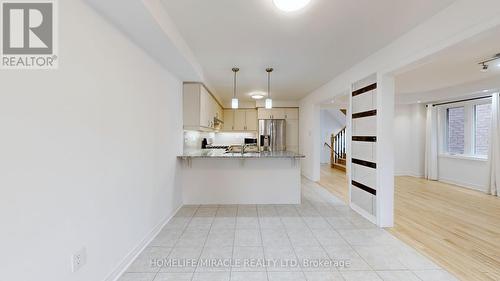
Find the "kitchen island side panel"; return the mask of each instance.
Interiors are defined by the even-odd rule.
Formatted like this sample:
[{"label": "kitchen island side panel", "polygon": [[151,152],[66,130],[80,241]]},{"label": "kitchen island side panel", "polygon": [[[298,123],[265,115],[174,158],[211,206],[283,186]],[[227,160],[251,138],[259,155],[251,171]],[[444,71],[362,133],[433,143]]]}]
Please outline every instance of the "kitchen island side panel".
[{"label": "kitchen island side panel", "polygon": [[183,204],[300,204],[301,192],[300,159],[291,158],[229,159],[194,158],[184,162],[182,170]]}]

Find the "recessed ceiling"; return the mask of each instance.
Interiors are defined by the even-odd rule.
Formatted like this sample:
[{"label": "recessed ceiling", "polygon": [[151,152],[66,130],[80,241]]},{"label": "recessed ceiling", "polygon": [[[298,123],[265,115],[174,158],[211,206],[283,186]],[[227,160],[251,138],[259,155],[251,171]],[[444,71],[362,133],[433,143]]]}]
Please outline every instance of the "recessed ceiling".
[{"label": "recessed ceiling", "polygon": [[489,72],[481,72],[479,62],[500,52],[500,28],[495,28],[469,39],[438,53],[427,59],[418,66],[406,72],[399,74],[396,78],[396,93],[404,95],[423,93],[487,79],[495,77],[500,77],[500,60],[490,62]]},{"label": "recessed ceiling", "polygon": [[272,95],[273,99],[298,100],[330,80],[340,73],[391,42],[417,25],[451,4],[454,0],[359,0],[355,1],[339,0],[312,0],[310,4],[298,11],[291,13],[281,11],[275,7],[272,0],[162,0],[166,11],[193,52],[203,69],[205,77],[216,94],[224,100],[230,99],[232,95],[232,67],[237,66],[242,70],[238,73],[239,98],[250,100],[250,92],[266,90],[266,75],[265,68],[270,66],[275,68],[272,77]]}]

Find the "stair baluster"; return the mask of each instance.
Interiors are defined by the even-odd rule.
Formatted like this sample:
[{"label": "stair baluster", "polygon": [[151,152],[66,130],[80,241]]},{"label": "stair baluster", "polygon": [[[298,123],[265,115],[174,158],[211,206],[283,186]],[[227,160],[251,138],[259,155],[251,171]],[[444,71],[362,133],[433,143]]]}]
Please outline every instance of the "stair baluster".
[{"label": "stair baluster", "polygon": [[339,169],[345,171],[345,167],[346,161],[345,162],[346,154],[346,144],[347,142],[346,129],[345,127],[336,134],[332,134],[331,139],[331,150],[332,148],[331,157],[331,167]]}]

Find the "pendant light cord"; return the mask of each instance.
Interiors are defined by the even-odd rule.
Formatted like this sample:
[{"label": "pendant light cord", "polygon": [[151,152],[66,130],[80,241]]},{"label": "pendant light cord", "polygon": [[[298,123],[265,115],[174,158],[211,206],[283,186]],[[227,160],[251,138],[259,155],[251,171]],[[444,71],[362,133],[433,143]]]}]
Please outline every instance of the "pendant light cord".
[{"label": "pendant light cord", "polygon": [[271,99],[270,82],[270,78],[271,72],[275,69],[271,68],[267,68],[266,71],[268,74],[268,99]]},{"label": "pendant light cord", "polygon": [[270,72],[268,72],[268,98],[271,98],[270,85]]},{"label": "pendant light cord", "polygon": [[234,73],[233,91],[233,98],[236,98],[236,89],[237,85],[236,83],[237,73],[239,70],[240,69],[235,67],[233,68],[232,69],[232,70]]}]

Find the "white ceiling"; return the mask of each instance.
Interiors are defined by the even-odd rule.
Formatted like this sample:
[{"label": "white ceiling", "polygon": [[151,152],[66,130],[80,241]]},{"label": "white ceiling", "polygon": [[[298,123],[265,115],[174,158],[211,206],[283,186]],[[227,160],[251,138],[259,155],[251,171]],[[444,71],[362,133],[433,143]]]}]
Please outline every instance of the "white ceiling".
[{"label": "white ceiling", "polygon": [[400,95],[413,95],[437,90],[478,81],[491,79],[497,76],[500,80],[500,60],[491,63],[489,72],[484,73],[479,71],[480,67],[477,63],[500,52],[500,28],[495,28],[458,44],[448,49],[436,54],[422,62],[417,66],[410,70],[401,74],[396,77],[396,92]]},{"label": "white ceiling", "polygon": [[298,100],[330,80],[340,73],[386,45],[453,2],[452,0],[312,0],[310,5],[301,11],[289,14],[277,10],[270,0],[162,0],[166,11],[202,67],[208,83],[220,98],[226,100],[232,96],[232,78],[231,67],[236,66],[240,67],[238,95],[242,98],[248,97],[249,92],[266,90],[266,77],[265,68],[271,66],[275,68],[272,78],[272,94],[275,99]]}]

